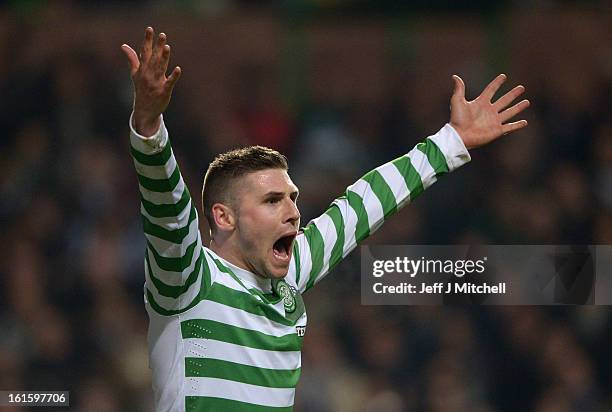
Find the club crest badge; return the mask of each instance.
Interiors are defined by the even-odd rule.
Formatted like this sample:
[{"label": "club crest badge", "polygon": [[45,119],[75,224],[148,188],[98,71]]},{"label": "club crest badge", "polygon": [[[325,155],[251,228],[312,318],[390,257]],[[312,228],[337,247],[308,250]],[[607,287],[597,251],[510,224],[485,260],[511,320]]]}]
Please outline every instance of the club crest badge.
[{"label": "club crest badge", "polygon": [[285,281],[281,280],[276,283],[276,292],[283,300],[283,305],[286,313],[293,313],[296,308],[296,293],[295,289],[289,286]]},{"label": "club crest badge", "polygon": [[302,296],[294,286],[290,285],[282,279],[272,280],[272,288],[274,293],[278,298],[278,302],[282,301],[284,312],[284,317],[291,322],[295,323],[299,319],[305,314],[305,308]]}]

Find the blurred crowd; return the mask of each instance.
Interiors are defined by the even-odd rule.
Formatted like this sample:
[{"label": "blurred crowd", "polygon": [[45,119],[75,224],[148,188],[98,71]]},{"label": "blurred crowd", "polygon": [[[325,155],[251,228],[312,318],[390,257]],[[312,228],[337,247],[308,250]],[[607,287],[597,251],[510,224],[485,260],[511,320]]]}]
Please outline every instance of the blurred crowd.
[{"label": "blurred crowd", "polygon": [[[157,2],[140,2],[129,8],[116,1],[104,7],[83,2],[9,2],[0,8],[0,205],[2,257],[0,300],[0,390],[71,390],[71,411],[150,411],[153,405],[146,341],[147,319],[143,303],[143,238],[136,179],[128,149],[128,123],[132,93],[127,64],[118,47],[125,42],[138,47],[146,24],[166,32],[173,50],[172,62],[184,70],[165,118],[183,175],[197,204],[204,171],[215,153],[244,144],[264,144],[288,154],[291,175],[301,191],[302,225],[318,215],[349,184],[371,168],[402,154],[446,123],[454,72],[465,78],[470,99],[501,70],[509,75],[508,85],[525,84],[530,101],[527,129],[472,153],[473,163],[445,178],[395,216],[367,242],[385,244],[612,244],[612,49],[610,39],[611,9],[568,9],[546,1],[531,9],[520,1],[482,15],[470,10],[368,15],[336,13],[323,7],[302,14],[267,3],[266,7],[240,6],[233,2],[182,2],[179,9]],[[361,306],[358,250],[305,297],[310,319],[303,352],[302,376],[296,396],[296,412],[377,411],[612,411],[612,313],[609,306],[506,307],[494,306],[399,307]]]}]

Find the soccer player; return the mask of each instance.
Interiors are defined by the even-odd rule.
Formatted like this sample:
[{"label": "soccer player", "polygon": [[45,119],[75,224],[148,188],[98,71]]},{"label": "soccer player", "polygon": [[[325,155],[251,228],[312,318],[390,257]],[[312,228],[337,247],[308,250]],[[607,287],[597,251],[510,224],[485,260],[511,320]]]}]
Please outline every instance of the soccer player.
[{"label": "soccer player", "polygon": [[505,80],[504,74],[495,78],[474,101],[466,101],[464,82],[457,76],[453,76],[455,85],[452,97],[450,122],[406,154],[369,172],[346,189],[321,216],[313,220],[300,230],[300,215],[297,205],[298,189],[288,175],[286,158],[274,150],[258,146],[244,148],[219,155],[209,166],[202,189],[203,212],[210,225],[212,239],[209,247],[203,246],[198,227],[198,214],[178,168],[162,117],[182,70],[176,66],[167,77],[170,49],[164,33],[155,36],[153,28],[147,27],[139,55],[128,45],[121,46],[129,62],[135,92],[130,135],[131,149],[139,183],[142,218],[147,246],[145,254],[145,304],[150,320],[148,336],[156,409],[162,411],[291,411],[301,367],[300,352],[307,321],[302,294],[314,286],[360,242],[373,232],[391,215],[435,182],[441,176],[471,160],[467,149],[480,146],[527,125],[525,120],[505,123],[530,105],[528,100],[509,106],[525,89],[519,85],[492,104],[491,99]]}]

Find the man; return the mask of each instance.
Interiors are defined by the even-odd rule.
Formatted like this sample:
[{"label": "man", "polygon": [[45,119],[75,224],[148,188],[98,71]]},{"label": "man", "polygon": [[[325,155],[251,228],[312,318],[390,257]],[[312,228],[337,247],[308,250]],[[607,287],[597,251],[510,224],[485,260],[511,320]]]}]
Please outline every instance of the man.
[{"label": "man", "polygon": [[439,176],[453,170],[471,159],[466,149],[477,147],[527,125],[525,120],[503,124],[530,105],[527,99],[507,108],[525,89],[519,85],[492,104],[491,99],[506,78],[500,74],[475,101],[466,102],[464,82],[454,75],[455,88],[451,101],[451,120],[439,132],[420,143],[409,153],[366,174],[335,200],[326,212],[299,231],[300,215],[296,204],[298,190],[287,173],[286,159],[276,151],[258,146],[222,154],[211,163],[205,178],[203,190],[203,211],[210,225],[212,241],[209,248],[203,246],[198,228],[198,215],[174,158],[162,117],[181,72],[177,66],[166,78],[170,52],[163,32],[155,38],[153,28],[147,27],[140,55],[127,45],[121,46],[129,61],[135,92],[133,112],[130,120],[132,153],[139,180],[142,218],[147,244],[145,256],[145,303],[150,320],[148,337],[156,407],[160,411],[284,411],[291,410],[301,366],[300,352],[307,319],[301,295],[317,283],[362,240],[379,227],[385,219],[436,181]]}]

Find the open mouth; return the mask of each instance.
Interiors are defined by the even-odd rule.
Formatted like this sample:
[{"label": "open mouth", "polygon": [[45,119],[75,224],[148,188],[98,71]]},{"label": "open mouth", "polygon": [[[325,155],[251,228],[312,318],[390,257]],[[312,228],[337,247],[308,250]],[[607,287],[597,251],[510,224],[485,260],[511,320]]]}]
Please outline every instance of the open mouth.
[{"label": "open mouth", "polygon": [[293,243],[298,232],[293,232],[280,237],[273,245],[273,253],[276,258],[282,261],[289,261],[291,254]]}]

